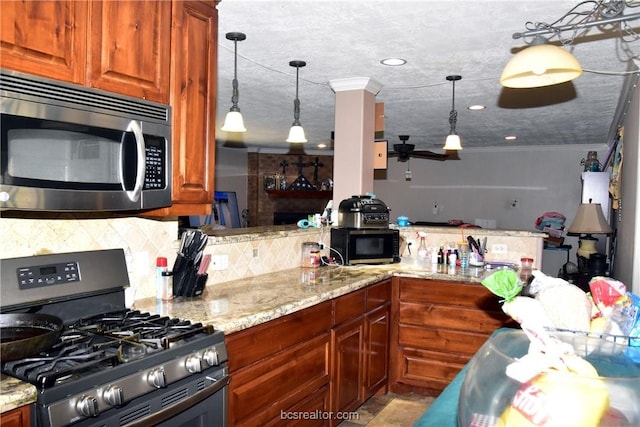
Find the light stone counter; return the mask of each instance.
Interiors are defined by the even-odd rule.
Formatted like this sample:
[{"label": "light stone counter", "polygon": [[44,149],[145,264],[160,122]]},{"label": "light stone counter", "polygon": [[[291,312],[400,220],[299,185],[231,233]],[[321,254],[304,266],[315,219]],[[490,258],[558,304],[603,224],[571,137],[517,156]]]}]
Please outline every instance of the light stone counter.
[{"label": "light stone counter", "polygon": [[[177,298],[168,302],[157,302],[155,298],[148,298],[135,301],[133,309],[210,324],[228,334],[242,330],[272,320],[364,287],[395,275],[456,281],[457,280],[478,282],[486,272],[482,269],[470,268],[463,272],[459,268],[451,270],[446,266],[431,266],[417,267],[409,263],[376,266],[325,267],[314,269],[297,268],[207,286],[202,296],[195,298]],[[19,380],[3,375],[0,385],[0,413],[36,402],[36,387]]]},{"label": "light stone counter", "polygon": [[445,266],[427,266],[419,268],[409,264],[395,264],[376,266],[323,267],[315,269],[296,268],[234,281],[207,286],[202,296],[195,298],[177,298],[168,302],[157,301],[153,298],[137,300],[133,307],[138,310],[153,312],[166,316],[179,317],[206,324],[211,324],[217,329],[229,334],[278,318],[356,290],[394,275],[401,275],[426,278],[450,280],[479,281],[486,270],[473,268],[462,271],[458,268],[451,270]]},{"label": "light stone counter", "polygon": [[1,413],[26,405],[36,402],[37,392],[35,386],[22,382],[22,381],[6,375],[2,374],[0,382],[0,413]]}]

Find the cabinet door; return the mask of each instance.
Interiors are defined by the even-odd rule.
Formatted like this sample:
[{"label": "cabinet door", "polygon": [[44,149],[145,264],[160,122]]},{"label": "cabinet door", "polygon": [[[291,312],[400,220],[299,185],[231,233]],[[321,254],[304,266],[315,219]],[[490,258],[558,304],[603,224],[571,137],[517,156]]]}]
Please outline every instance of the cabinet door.
[{"label": "cabinet door", "polygon": [[4,427],[25,427],[30,426],[30,406],[24,406],[5,412],[0,415],[0,424]]},{"label": "cabinet door", "polygon": [[0,67],[74,83],[84,84],[86,68],[87,12],[87,1],[57,0],[53,1],[8,1],[2,2],[0,33]]},{"label": "cabinet door", "polygon": [[367,314],[365,318],[364,380],[364,399],[371,397],[382,387],[386,385],[388,377],[389,357],[389,346],[390,312],[388,304]]},{"label": "cabinet door", "polygon": [[363,363],[364,325],[363,318],[359,317],[353,321],[345,324],[332,330],[333,354],[334,359],[332,367],[332,413],[354,410],[364,402],[362,385],[363,377]]},{"label": "cabinet door", "polygon": [[217,9],[211,4],[193,1],[174,2],[173,15],[172,56],[171,103],[173,110],[173,213],[182,215],[210,213],[214,193],[216,77],[217,73]]},{"label": "cabinet door", "polygon": [[[294,412],[293,408],[302,408],[307,404],[311,406],[323,405],[326,400],[327,386],[329,382],[329,332],[282,351],[257,363],[232,373],[229,388],[229,426],[247,426],[266,425],[276,420],[281,420],[283,411]],[[312,401],[305,400],[313,395]],[[321,411],[327,411],[324,406]]]},{"label": "cabinet door", "polygon": [[168,103],[169,97],[171,14],[171,2],[155,0],[140,1],[127,0],[123,1],[89,1],[89,20],[90,24],[88,60],[89,70],[88,82],[89,86],[162,103]]}]

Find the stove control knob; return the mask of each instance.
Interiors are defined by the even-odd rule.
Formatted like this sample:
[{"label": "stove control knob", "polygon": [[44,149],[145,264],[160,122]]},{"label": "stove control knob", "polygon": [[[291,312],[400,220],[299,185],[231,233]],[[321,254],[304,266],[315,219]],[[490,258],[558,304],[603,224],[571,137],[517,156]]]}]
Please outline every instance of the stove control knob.
[{"label": "stove control knob", "polygon": [[109,385],[103,392],[102,397],[109,405],[114,406],[119,406],[123,404],[124,400],[124,394],[122,388],[119,386],[113,385]]},{"label": "stove control knob", "polygon": [[204,352],[203,357],[206,362],[209,366],[215,366],[219,365],[218,353],[215,347],[211,347]]},{"label": "stove control knob", "polygon": [[95,397],[91,396],[85,396],[80,397],[76,403],[76,409],[79,414],[86,417],[96,417],[99,413],[98,407],[98,403]]},{"label": "stove control knob", "polygon": [[157,388],[161,388],[166,387],[166,378],[164,369],[162,368],[157,368],[150,370],[147,377],[147,381],[150,386]]},{"label": "stove control knob", "polygon": [[202,372],[203,368],[202,362],[202,358],[200,355],[196,354],[195,355],[191,355],[186,358],[185,363],[185,367],[189,373],[197,373]]}]

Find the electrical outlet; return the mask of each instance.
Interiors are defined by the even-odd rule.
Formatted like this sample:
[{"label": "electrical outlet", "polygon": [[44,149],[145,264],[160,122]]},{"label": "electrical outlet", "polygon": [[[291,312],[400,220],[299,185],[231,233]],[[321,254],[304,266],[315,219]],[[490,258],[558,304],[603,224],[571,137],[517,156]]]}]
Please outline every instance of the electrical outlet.
[{"label": "electrical outlet", "polygon": [[495,254],[504,254],[508,252],[508,249],[506,244],[493,244],[491,247],[491,252]]},{"label": "electrical outlet", "polygon": [[229,261],[228,260],[228,255],[226,254],[222,254],[218,255],[212,255],[211,260],[210,268],[214,271],[220,271],[227,270],[228,268]]},{"label": "electrical outlet", "polygon": [[255,247],[252,251],[252,256],[255,257],[253,258],[258,257],[258,249],[256,248]]}]

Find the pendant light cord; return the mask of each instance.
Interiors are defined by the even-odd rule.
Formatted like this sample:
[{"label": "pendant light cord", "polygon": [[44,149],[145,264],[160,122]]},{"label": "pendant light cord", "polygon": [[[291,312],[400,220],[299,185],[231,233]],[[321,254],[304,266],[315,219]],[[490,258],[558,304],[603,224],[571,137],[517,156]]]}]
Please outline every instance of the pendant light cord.
[{"label": "pendant light cord", "polygon": [[452,108],[450,112],[449,120],[450,126],[450,134],[456,134],[455,130],[457,121],[457,112],[455,109],[455,81],[456,80],[452,79],[452,83],[453,87],[452,92]]},{"label": "pendant light cord", "polygon": [[234,77],[232,81],[232,99],[231,97],[232,104],[231,111],[239,111],[238,105],[239,97],[239,93],[237,75],[237,40],[234,40]]},{"label": "pendant light cord", "polygon": [[293,126],[300,126],[299,117],[300,119],[300,105],[298,89],[299,81],[299,67],[296,67],[296,95],[294,101],[294,119]]}]

